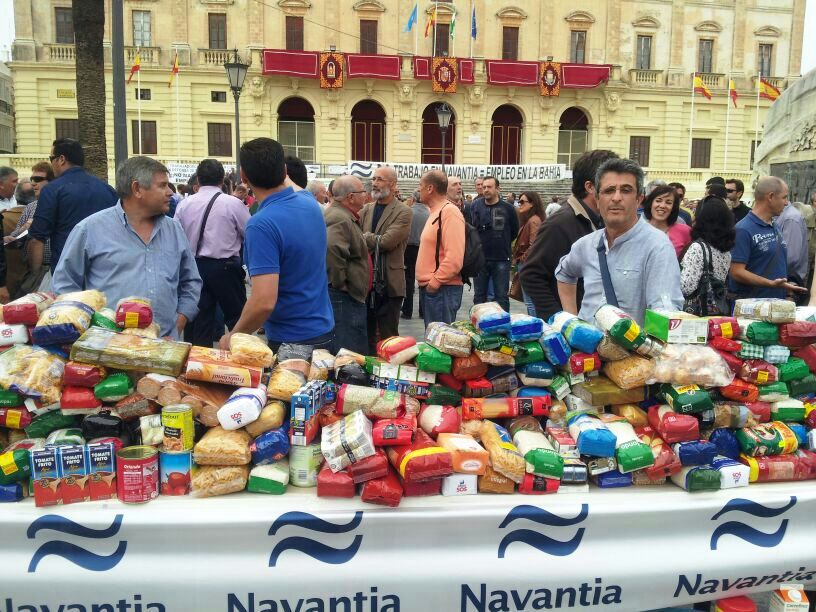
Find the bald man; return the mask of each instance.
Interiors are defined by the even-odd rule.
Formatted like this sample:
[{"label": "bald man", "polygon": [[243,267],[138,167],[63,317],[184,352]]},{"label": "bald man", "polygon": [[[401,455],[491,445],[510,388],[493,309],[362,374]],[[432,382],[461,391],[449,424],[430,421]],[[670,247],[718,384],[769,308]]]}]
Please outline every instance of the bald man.
[{"label": "bald man", "polygon": [[360,215],[365,239],[373,260],[375,273],[372,291],[368,301],[368,332],[369,354],[375,354],[378,340],[399,335],[399,321],[401,305],[406,292],[404,255],[410,231],[412,215],[411,209],[397,199],[397,175],[392,167],[383,166],[376,169],[373,176],[371,194],[374,201],[365,206]]},{"label": "bald man", "polygon": [[759,179],[755,188],[753,209],[736,226],[736,241],[731,253],[729,288],[738,298],[786,298],[790,295],[804,293],[806,289],[788,281],[787,246],[774,221],[784,210],[788,201],[788,185],[777,177],[767,176]]}]

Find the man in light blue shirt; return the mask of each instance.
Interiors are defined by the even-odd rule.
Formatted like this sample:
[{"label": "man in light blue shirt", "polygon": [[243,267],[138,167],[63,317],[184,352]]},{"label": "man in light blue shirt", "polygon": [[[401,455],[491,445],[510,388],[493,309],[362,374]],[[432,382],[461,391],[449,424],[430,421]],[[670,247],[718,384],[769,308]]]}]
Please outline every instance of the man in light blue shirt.
[{"label": "man in light blue shirt", "polygon": [[180,225],[167,216],[171,193],[167,168],[149,157],[139,156],[127,160],[120,165],[116,174],[116,189],[121,199],[115,206],[96,213],[81,221],[69,235],[53,278],[53,290],[57,293],[93,289],[104,291],[112,308],[122,298],[133,296],[151,299],[155,323],[159,325],[162,336],[178,339],[187,322],[196,316],[202,283],[186,237]]},{"label": "man in light blue shirt", "polygon": [[795,205],[788,201],[783,211],[775,220],[787,248],[787,262],[788,278],[796,277],[798,284],[803,286],[808,278],[809,255],[808,246],[808,231],[804,218]]},{"label": "man in light blue shirt", "polygon": [[[557,283],[560,300],[565,310],[591,322],[597,309],[605,303],[615,304],[642,324],[645,310],[659,308],[671,310],[681,310],[684,302],[680,286],[680,269],[674,249],[665,233],[651,226],[645,219],[639,218],[637,212],[644,196],[644,174],[638,163],[625,159],[610,159],[598,168],[595,183],[600,213],[605,227],[583,237],[574,243],[569,253],[562,258],[556,270]],[[605,290],[601,270],[601,253],[605,254],[613,295],[608,295]],[[576,285],[583,277],[584,293],[579,312]]]}]

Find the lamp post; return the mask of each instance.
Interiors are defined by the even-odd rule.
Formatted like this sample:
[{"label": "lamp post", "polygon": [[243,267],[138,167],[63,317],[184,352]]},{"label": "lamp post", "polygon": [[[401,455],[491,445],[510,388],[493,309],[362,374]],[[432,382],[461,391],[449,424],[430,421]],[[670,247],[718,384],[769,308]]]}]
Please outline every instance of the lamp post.
[{"label": "lamp post", "polygon": [[225,62],[224,67],[226,71],[230,87],[234,96],[235,104],[235,152],[236,172],[240,178],[240,161],[239,157],[240,147],[240,129],[239,100],[242,89],[249,65],[243,62],[235,49],[232,61]]},{"label": "lamp post", "polygon": [[436,112],[439,126],[442,138],[442,170],[444,174],[445,168],[446,140],[446,136],[453,113],[448,104],[444,102],[440,105],[436,107]]}]

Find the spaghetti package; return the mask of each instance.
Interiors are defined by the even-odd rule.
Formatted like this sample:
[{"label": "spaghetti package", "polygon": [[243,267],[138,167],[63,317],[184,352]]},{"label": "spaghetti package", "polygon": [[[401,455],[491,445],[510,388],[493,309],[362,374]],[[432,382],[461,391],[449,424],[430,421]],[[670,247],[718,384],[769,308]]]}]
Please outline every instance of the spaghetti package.
[{"label": "spaghetti package", "polygon": [[490,454],[490,464],[493,469],[516,483],[521,482],[526,471],[524,458],[512,442],[509,433],[502,427],[490,421],[483,421],[480,430],[480,440]]},{"label": "spaghetti package", "polygon": [[24,325],[20,324],[9,324],[0,322],[0,346],[10,346],[16,344],[25,344],[28,342],[29,338],[28,328]]},{"label": "spaghetti package", "polygon": [[416,364],[419,370],[426,372],[443,373],[451,373],[453,362],[452,357],[442,352],[436,348],[425,342],[416,344],[418,352],[416,359]]},{"label": "spaghetti package", "polygon": [[510,314],[503,310],[499,304],[495,302],[486,302],[488,303],[477,304],[471,307],[470,314],[471,323],[481,332],[488,333],[506,333],[510,331],[511,325],[511,319]]},{"label": "spaghetti package", "polygon": [[563,473],[564,460],[554,449],[544,433],[540,431],[518,430],[513,437],[513,442],[524,457],[526,464],[526,472],[552,479],[560,479]]},{"label": "spaghetti package", "polygon": [[317,484],[317,493],[318,497],[329,497],[352,498],[356,495],[356,485],[347,471],[333,472],[325,463],[318,473]]},{"label": "spaghetti package", "polygon": [[416,399],[400,393],[355,385],[343,384],[337,392],[336,407],[336,413],[346,415],[350,414],[356,411],[361,411],[370,418],[395,418],[404,414],[417,414],[419,410],[419,403]]},{"label": "spaghetti package", "polygon": [[41,315],[54,301],[54,294],[37,292],[28,294],[2,306],[3,321],[7,324],[13,325],[17,324],[29,326],[35,326]]},{"label": "spaghetti package", "polygon": [[466,333],[444,323],[438,322],[434,322],[426,327],[425,336],[425,341],[439,350],[444,353],[453,356],[467,357],[471,352],[472,348],[470,336]]},{"label": "spaghetti package", "polygon": [[412,443],[416,432],[416,417],[412,415],[409,417],[405,417],[389,419],[379,419],[373,424],[372,431],[373,444],[379,447],[383,446],[398,445],[407,445]]},{"label": "spaghetti package", "polygon": [[742,380],[759,385],[779,381],[779,372],[777,367],[765,361],[756,359],[744,361],[738,374]]},{"label": "spaghetti package", "polygon": [[425,432],[420,429],[416,433],[415,439],[410,445],[398,446],[390,446],[385,449],[390,463],[404,480],[413,482],[444,477],[453,472],[452,459],[449,451],[437,445]]},{"label": "spaghetti package", "polygon": [[603,331],[608,332],[611,338],[622,347],[627,350],[635,350],[646,341],[646,335],[632,317],[623,311],[616,307],[608,304],[604,304],[599,307],[594,316],[596,322]]},{"label": "spaghetti package", "polygon": [[731,384],[720,388],[720,394],[724,397],[730,400],[740,402],[754,402],[759,398],[760,392],[759,388],[753,384],[736,378]]},{"label": "spaghetti package", "polygon": [[256,388],[247,387],[237,389],[217,412],[217,417],[220,425],[227,430],[234,430],[245,426],[257,420],[266,403],[267,397],[266,389],[261,386]]},{"label": "spaghetti package", "polygon": [[390,470],[389,462],[386,455],[383,450],[378,449],[376,453],[348,466],[347,471],[354,484],[362,483],[377,478],[381,478],[387,475]]},{"label": "spaghetti package", "polygon": [[107,372],[104,367],[96,365],[77,363],[79,362],[70,361],[65,364],[63,376],[63,383],[66,385],[92,388],[107,377]]},{"label": "spaghetti package", "polygon": [[616,437],[597,416],[581,413],[567,419],[570,436],[576,441],[579,454],[602,457],[615,457]]},{"label": "spaghetti package", "polygon": [[238,364],[259,367],[271,367],[274,360],[274,353],[263,340],[256,336],[242,333],[235,333],[230,336],[230,353],[233,360]]},{"label": "spaghetti package", "polygon": [[477,351],[465,357],[453,357],[452,364],[450,371],[455,378],[462,381],[477,379],[483,377],[487,372],[488,366],[480,358],[478,354],[481,351]]},{"label": "spaghetti package", "polygon": [[619,471],[624,474],[652,466],[654,462],[651,447],[640,440],[631,424],[623,418],[610,414],[604,414],[599,418],[614,435],[616,439],[615,454]]},{"label": "spaghetti package", "polygon": [[376,453],[373,442],[371,422],[360,410],[345,416],[343,420],[329,425],[322,430],[321,441],[321,451],[332,471],[338,472],[349,465]]},{"label": "spaghetti package", "polygon": [[197,465],[214,465],[218,466],[239,465],[246,465],[250,463],[251,459],[250,445],[252,441],[249,435],[243,430],[228,431],[218,426],[210,429],[205,433],[202,439],[194,445],[193,458]]},{"label": "spaghetti package", "polygon": [[426,405],[421,411],[418,419],[420,427],[429,435],[435,439],[441,433],[455,433],[459,431],[462,418],[456,407],[452,406],[430,405]]},{"label": "spaghetti package", "polygon": [[10,349],[0,354],[0,386],[4,388],[21,394],[40,399],[45,404],[54,404],[60,400],[62,380],[64,369],[64,361],[55,355],[41,348],[22,345],[15,345]]},{"label": "spaghetti package", "polygon": [[546,387],[552,384],[555,374],[555,369],[548,361],[541,361],[540,362],[532,363],[521,366],[517,369],[520,379],[523,385],[541,387]]},{"label": "spaghetti package", "polygon": [[603,332],[594,326],[565,311],[560,311],[552,316],[548,322],[555,330],[562,334],[570,346],[581,352],[588,353],[594,353],[598,347],[604,336]]},{"label": "spaghetti package", "polygon": [[377,356],[382,359],[392,364],[401,365],[413,360],[418,354],[417,342],[413,337],[406,337],[394,336],[382,340],[377,343]]},{"label": "spaghetti package", "polygon": [[680,442],[673,445],[673,449],[683,466],[694,465],[706,465],[711,463],[717,455],[717,447],[712,443],[706,440]]},{"label": "spaghetti package", "polygon": [[648,411],[648,418],[650,427],[659,434],[664,441],[671,443],[699,439],[700,435],[699,424],[698,419],[691,415],[676,413],[669,405],[651,406]]},{"label": "spaghetti package", "polygon": [[637,355],[633,355],[618,361],[605,363],[603,367],[603,373],[616,385],[622,389],[627,390],[643,386],[652,377],[654,366],[654,362]]},{"label": "spaghetti package", "polygon": [[652,428],[647,426],[636,428],[636,433],[641,442],[650,446],[653,458],[653,464],[643,470],[650,480],[655,480],[668,477],[681,471],[682,465],[669,444],[668,444],[659,436],[655,432]]},{"label": "spaghetti package", "polygon": [[490,455],[471,435],[455,433],[440,433],[437,439],[437,444],[450,452],[452,461],[452,468],[455,473],[482,475],[487,471]]},{"label": "spaghetti package", "polygon": [[153,321],[153,315],[152,304],[149,299],[141,297],[128,297],[119,300],[116,307],[115,316],[115,320],[118,326],[122,328],[147,328]]},{"label": "spaghetti package", "polygon": [[[549,362],[556,366],[565,365],[570,357],[571,351],[569,346],[563,336],[548,325],[544,324],[541,337],[539,341],[544,353],[544,355]],[[534,359],[533,362],[542,360],[540,359]]]},{"label": "spaghetti package", "polygon": [[740,333],[740,327],[736,317],[710,317],[708,320],[708,336],[709,340],[716,338],[731,339],[738,338]]},{"label": "spaghetti package", "polygon": [[740,454],[739,461],[749,467],[749,478],[751,482],[793,481],[808,480],[816,478],[816,453],[801,449],[792,454],[769,456],[760,456],[754,457]]},{"label": "spaghetti package", "polygon": [[543,320],[532,316],[520,314],[513,314],[511,317],[509,335],[510,340],[516,342],[522,342],[536,340],[542,335],[544,322]]},{"label": "spaghetti package", "polygon": [[519,416],[547,416],[552,402],[550,395],[543,395],[535,397],[475,398],[462,399],[462,420],[470,420],[504,418],[509,418]]},{"label": "spaghetti package", "polygon": [[207,497],[224,495],[244,490],[247,486],[250,470],[248,465],[228,466],[202,465],[193,470],[191,481],[192,493],[193,497]]},{"label": "spaghetti package", "polygon": [[783,422],[773,421],[768,423],[760,424],[738,430],[735,435],[740,444],[743,454],[751,457],[758,456],[788,454],[795,452],[798,448],[798,441],[793,431]]},{"label": "spaghetti package", "polygon": [[739,458],[741,450],[740,445],[736,438],[734,432],[730,429],[723,427],[712,430],[708,436],[708,440],[716,446],[718,450],[718,454],[733,459]]},{"label": "spaghetti package", "polygon": [[69,344],[77,340],[90,326],[91,318],[95,311],[105,307],[106,299],[104,294],[95,290],[88,290],[61,295],[48,307],[42,313],[31,333],[32,341],[39,345],[56,345]]},{"label": "spaghetti package", "polygon": [[795,302],[787,300],[771,298],[751,298],[736,300],[734,308],[734,316],[773,323],[793,323],[796,319],[796,307]]},{"label": "spaghetti package", "polygon": [[399,479],[393,469],[388,471],[385,476],[367,481],[362,485],[361,496],[361,500],[368,503],[383,505],[390,507],[397,507],[399,504],[403,495],[403,489]]}]

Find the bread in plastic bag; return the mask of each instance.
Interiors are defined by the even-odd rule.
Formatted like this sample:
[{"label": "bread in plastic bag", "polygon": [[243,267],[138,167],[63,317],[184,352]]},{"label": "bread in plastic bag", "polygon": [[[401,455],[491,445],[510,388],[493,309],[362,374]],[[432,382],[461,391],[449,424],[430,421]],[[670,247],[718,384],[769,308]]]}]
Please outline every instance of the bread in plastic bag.
[{"label": "bread in plastic bag", "polygon": [[91,327],[71,347],[71,360],[104,366],[115,369],[145,372],[176,376],[180,374],[190,351],[190,344],[159,339],[151,339],[122,334],[98,327]]},{"label": "bread in plastic bag", "polygon": [[249,434],[243,429],[229,431],[217,426],[207,431],[202,439],[194,445],[193,457],[196,464],[201,465],[233,466],[249,464],[251,460],[250,445],[252,440]]},{"label": "bread in plastic bag", "polygon": [[91,319],[95,311],[106,306],[106,296],[98,290],[87,290],[60,295],[48,308],[44,310],[31,333],[33,342],[40,345],[68,344],[75,341],[90,327]]},{"label": "bread in plastic bag", "polygon": [[471,352],[472,348],[470,336],[466,333],[444,323],[438,322],[434,322],[427,326],[425,333],[425,341],[439,350],[444,353],[456,357],[456,356],[467,357]]},{"label": "bread in plastic bag", "polygon": [[783,299],[769,298],[747,298],[736,300],[734,307],[734,316],[763,321],[771,323],[790,323],[796,321],[796,306],[795,302]]},{"label": "bread in plastic bag", "polygon": [[734,374],[720,355],[713,349],[707,346],[692,344],[668,344],[660,356],[655,360],[651,376],[646,380],[647,384],[659,383],[670,383],[682,385],[693,383],[703,386],[712,387],[726,386],[733,380]]},{"label": "bread in plastic bag", "polygon": [[619,361],[605,363],[602,370],[606,377],[622,389],[626,390],[642,386],[653,377],[654,362],[636,355],[632,355]]},{"label": "bread in plastic bag", "polygon": [[41,399],[44,404],[54,404],[60,400],[63,374],[65,362],[55,355],[41,348],[24,345],[15,345],[10,349],[0,354],[0,386],[7,389],[32,397]]},{"label": "bread in plastic bag", "polygon": [[239,364],[260,367],[271,367],[274,360],[274,353],[263,340],[256,336],[249,334],[239,333],[235,333],[230,336],[230,353],[234,361]]},{"label": "bread in plastic bag", "polygon": [[250,471],[249,465],[232,465],[228,466],[208,465],[203,465],[194,469],[191,481],[193,497],[207,497],[224,495],[245,490]]}]

